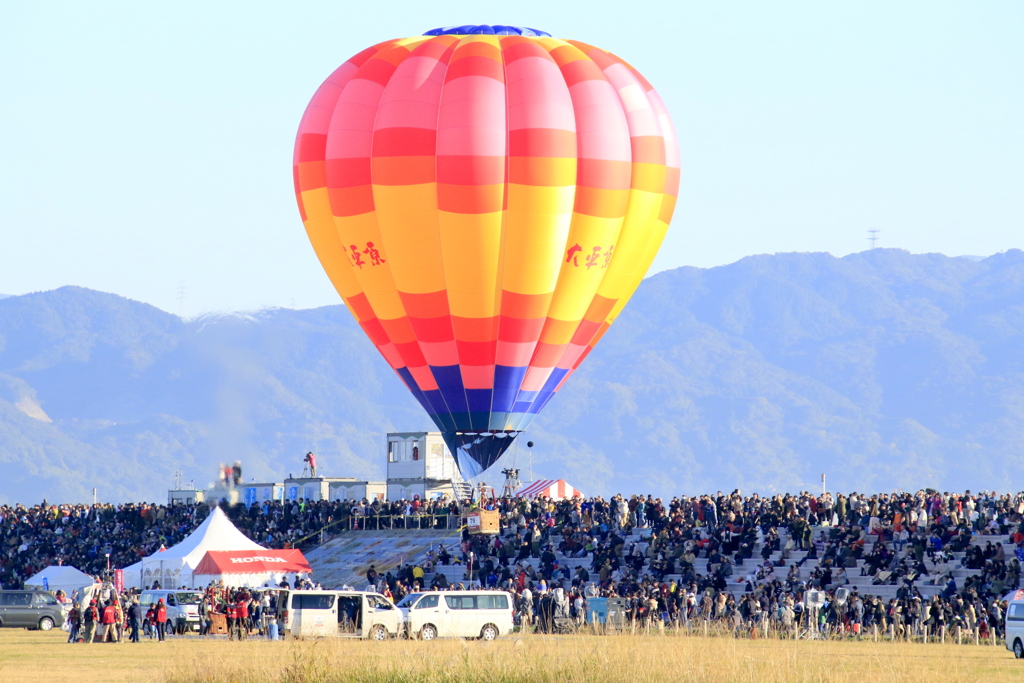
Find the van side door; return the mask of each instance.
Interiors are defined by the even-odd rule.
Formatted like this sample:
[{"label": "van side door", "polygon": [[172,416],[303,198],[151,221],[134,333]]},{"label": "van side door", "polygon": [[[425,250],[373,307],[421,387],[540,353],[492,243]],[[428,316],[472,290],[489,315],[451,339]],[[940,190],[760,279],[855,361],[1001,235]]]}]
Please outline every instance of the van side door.
[{"label": "van side door", "polygon": [[293,626],[293,634],[303,636],[324,636],[337,634],[337,603],[335,594],[313,593],[298,592],[293,594],[292,601],[295,617],[297,616],[298,630]]},{"label": "van side door", "polygon": [[450,635],[461,637],[476,636],[479,629],[475,627],[478,619],[476,608],[476,597],[472,595],[457,595],[444,595],[445,602],[450,612]]},{"label": "van side door", "polygon": [[13,627],[17,625],[16,606],[12,604],[13,593],[5,592],[0,592],[0,622],[5,627]]},{"label": "van side door", "polygon": [[36,626],[43,617],[48,616],[52,619],[55,626],[62,625],[64,618],[60,604],[54,596],[47,592],[38,592],[33,595],[33,626]]},{"label": "van side door", "polygon": [[4,615],[3,619],[5,626],[18,627],[26,628],[35,625],[34,612],[32,605],[32,594],[28,592],[12,592],[3,594],[4,604]]}]

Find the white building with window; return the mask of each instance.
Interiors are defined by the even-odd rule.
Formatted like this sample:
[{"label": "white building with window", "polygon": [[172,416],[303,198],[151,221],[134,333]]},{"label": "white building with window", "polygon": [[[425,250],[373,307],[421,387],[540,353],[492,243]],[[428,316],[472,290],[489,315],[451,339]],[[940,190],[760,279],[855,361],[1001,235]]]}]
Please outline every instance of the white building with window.
[{"label": "white building with window", "polygon": [[451,499],[458,488],[460,496],[464,495],[462,489],[467,486],[460,474],[455,460],[439,432],[399,432],[387,434],[387,500],[411,499],[418,495],[422,500],[435,499],[446,494]]},{"label": "white building with window", "polygon": [[177,504],[184,505],[194,505],[205,501],[206,491],[191,489],[174,489],[168,491],[168,505],[173,505]]},{"label": "white building with window", "polygon": [[371,502],[376,499],[384,500],[386,493],[386,482],[379,482],[361,481],[352,479],[332,480],[329,484],[329,501],[361,501],[365,499]]},{"label": "white building with window", "polygon": [[383,499],[386,491],[384,482],[359,481],[354,478],[340,477],[290,477],[284,480],[283,496],[285,501],[296,501],[301,499],[312,502],[322,500],[335,501],[342,500]]},{"label": "white building with window", "polygon": [[275,501],[279,502],[283,501],[284,493],[284,484],[281,482],[266,482],[262,483],[253,482],[249,483],[243,483],[238,486],[241,492],[241,501],[247,506]]}]

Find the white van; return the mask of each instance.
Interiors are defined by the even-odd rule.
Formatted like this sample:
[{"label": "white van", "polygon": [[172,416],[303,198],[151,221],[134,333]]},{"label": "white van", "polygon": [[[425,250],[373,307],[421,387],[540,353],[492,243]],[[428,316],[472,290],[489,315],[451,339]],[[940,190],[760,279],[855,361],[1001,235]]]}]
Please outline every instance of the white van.
[{"label": "white van", "polygon": [[408,594],[398,605],[403,614],[406,631],[411,637],[418,637],[424,640],[432,640],[438,637],[471,637],[492,640],[503,634],[511,634],[513,630],[513,601],[511,595],[502,591],[431,591]]},{"label": "white van", "polygon": [[401,613],[390,600],[376,592],[354,591],[298,590],[281,592],[278,603],[279,622],[285,634],[290,634],[295,637],[330,637],[371,638],[379,641],[399,634],[402,623]]},{"label": "white van", "polygon": [[1007,606],[1005,618],[1005,640],[1007,649],[1012,651],[1017,659],[1024,659],[1024,590],[1017,590],[1003,598],[1007,601]]},{"label": "white van", "polygon": [[200,615],[199,610],[203,597],[203,592],[194,590],[144,590],[140,595],[140,603],[143,618],[150,605],[156,605],[162,599],[167,610],[168,623],[172,625],[175,633],[181,634],[190,631],[198,632],[200,628]]}]

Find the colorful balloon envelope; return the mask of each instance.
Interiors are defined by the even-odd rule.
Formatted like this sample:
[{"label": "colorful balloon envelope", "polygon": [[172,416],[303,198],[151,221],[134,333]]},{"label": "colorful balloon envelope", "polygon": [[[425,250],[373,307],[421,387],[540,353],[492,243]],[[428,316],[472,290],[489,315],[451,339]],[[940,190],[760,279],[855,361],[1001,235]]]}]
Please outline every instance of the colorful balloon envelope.
[{"label": "colorful balloon envelope", "polygon": [[380,43],[357,54],[334,71],[315,93],[302,118],[295,146],[294,175],[299,207],[309,238],[329,278],[365,332],[440,429],[465,475],[472,476],[492,465],[568,379],[618,315],[646,273],[664,237],[675,206],[679,177],[678,143],[666,108],[649,83],[630,65],[610,53],[578,41],[556,39],[541,31],[507,26],[462,26]]}]

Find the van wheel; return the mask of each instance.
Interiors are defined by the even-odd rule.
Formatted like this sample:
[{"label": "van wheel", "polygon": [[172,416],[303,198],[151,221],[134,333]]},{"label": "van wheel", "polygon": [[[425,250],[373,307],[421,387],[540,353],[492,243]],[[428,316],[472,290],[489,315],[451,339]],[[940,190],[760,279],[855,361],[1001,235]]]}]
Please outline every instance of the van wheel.
[{"label": "van wheel", "polygon": [[372,627],[371,632],[371,638],[376,641],[382,641],[387,639],[388,633],[386,628],[382,624],[377,624]]},{"label": "van wheel", "polygon": [[480,639],[487,641],[491,641],[497,638],[499,634],[497,627],[492,624],[487,624],[482,628]]},{"label": "van wheel", "polygon": [[1017,659],[1024,659],[1024,645],[1020,639],[1016,639],[1013,646],[1013,650],[1014,654]]},{"label": "van wheel", "polygon": [[420,633],[420,637],[422,640],[429,641],[433,640],[437,638],[437,630],[435,626],[428,624],[422,627]]},{"label": "van wheel", "polygon": [[39,620],[38,626],[39,630],[46,631],[51,630],[54,626],[54,620],[50,617],[44,617]]}]

